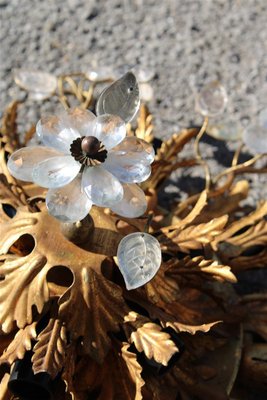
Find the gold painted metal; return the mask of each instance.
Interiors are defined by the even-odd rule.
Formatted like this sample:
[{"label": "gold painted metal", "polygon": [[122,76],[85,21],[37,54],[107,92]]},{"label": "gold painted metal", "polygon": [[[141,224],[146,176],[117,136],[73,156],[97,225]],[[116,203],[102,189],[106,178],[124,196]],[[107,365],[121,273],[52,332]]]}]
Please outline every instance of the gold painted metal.
[{"label": "gold painted metal", "polygon": [[[240,393],[240,384],[236,377],[239,369],[248,382],[254,388],[262,388],[256,375],[266,376],[265,345],[259,346],[249,332],[255,332],[262,342],[267,340],[267,323],[266,294],[239,295],[235,292],[236,272],[267,267],[267,203],[263,202],[249,213],[241,203],[248,195],[249,185],[246,179],[236,181],[235,177],[243,172],[266,173],[266,166],[253,167],[259,157],[255,157],[243,164],[238,163],[241,147],[236,152],[230,167],[214,178],[199,150],[199,144],[208,123],[206,119],[201,129],[186,129],[164,141],[157,152],[150,179],[142,184],[148,199],[148,213],[145,218],[129,219],[113,215],[110,211],[94,207],[87,218],[75,224],[62,224],[47,213],[44,203],[46,191],[31,184],[16,181],[7,171],[6,158],[21,145],[17,131],[17,112],[18,102],[13,102],[5,112],[1,126],[0,146],[0,363],[6,367],[0,370],[0,399],[10,400],[15,398],[6,387],[15,361],[24,359],[26,352],[32,351],[31,363],[34,373],[46,372],[55,382],[55,399],[64,400],[73,399],[124,400],[193,398],[226,400],[231,393]],[[126,290],[116,263],[117,244],[125,234],[145,229],[156,236],[162,245],[163,261],[158,274],[144,287],[131,291]],[[175,169],[203,165],[206,171],[206,189],[175,204],[171,213],[158,206],[158,189]],[[86,75],[78,73],[58,77],[58,91],[54,95],[66,108],[75,101],[85,108],[92,107],[95,87],[104,82],[91,82]],[[152,116],[147,107],[142,105],[136,127],[129,127],[129,133],[153,143]],[[183,146],[192,141],[195,152],[194,158],[182,159]],[[156,376],[155,372],[162,367],[166,368],[165,374]],[[253,359],[255,353],[262,362],[257,366]],[[245,333],[245,351],[242,359],[243,339],[243,328]],[[32,129],[26,137],[32,136]]]}]

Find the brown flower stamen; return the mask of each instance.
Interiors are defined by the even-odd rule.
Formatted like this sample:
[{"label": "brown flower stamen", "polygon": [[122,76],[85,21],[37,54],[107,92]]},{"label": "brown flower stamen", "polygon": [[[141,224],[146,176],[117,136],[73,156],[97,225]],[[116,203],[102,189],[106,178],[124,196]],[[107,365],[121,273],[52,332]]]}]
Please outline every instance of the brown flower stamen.
[{"label": "brown flower stamen", "polygon": [[73,141],[70,147],[70,151],[75,160],[79,162],[85,166],[95,166],[100,164],[104,162],[107,156],[107,151],[103,143],[93,136],[86,136],[78,138]]}]

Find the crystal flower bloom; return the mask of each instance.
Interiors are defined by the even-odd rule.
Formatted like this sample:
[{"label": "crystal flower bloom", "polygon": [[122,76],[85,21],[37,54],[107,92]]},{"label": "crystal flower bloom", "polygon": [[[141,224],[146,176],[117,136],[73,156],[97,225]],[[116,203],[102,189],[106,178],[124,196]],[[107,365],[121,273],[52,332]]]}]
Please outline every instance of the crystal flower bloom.
[{"label": "crystal flower bloom", "polygon": [[41,119],[36,126],[36,134],[42,145],[21,148],[12,154],[8,161],[8,167],[11,174],[19,180],[30,181],[49,189],[46,196],[46,203],[49,213],[60,220],[66,222],[73,222],[83,219],[88,213],[93,204],[103,207],[108,207],[116,213],[122,216],[134,218],[143,214],[146,209],[146,200],[143,191],[137,184],[146,180],[152,171],[150,165],[154,158],[154,151],[152,146],[143,140],[135,137],[126,137],[126,129],[125,122],[117,115],[106,114],[95,116],[91,111],[75,108],[64,112],[57,116],[53,116]]}]

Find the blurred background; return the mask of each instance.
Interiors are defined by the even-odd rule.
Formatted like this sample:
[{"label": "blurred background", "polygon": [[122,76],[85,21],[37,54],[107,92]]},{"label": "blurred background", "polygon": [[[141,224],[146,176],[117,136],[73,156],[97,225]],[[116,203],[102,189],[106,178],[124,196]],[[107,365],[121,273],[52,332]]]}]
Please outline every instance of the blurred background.
[{"label": "blurred background", "polygon": [[[12,69],[19,68],[46,71],[56,75],[75,71],[94,72],[101,75],[111,71],[118,75],[133,67],[149,77],[153,95],[148,104],[154,116],[155,136],[164,139],[184,127],[201,124],[202,117],[195,112],[194,95],[200,86],[214,79],[220,79],[229,94],[229,105],[221,120],[230,122],[233,127],[253,123],[260,111],[266,107],[267,89],[267,35],[266,28],[267,0],[80,0],[0,0],[1,26],[0,101],[1,112],[12,99],[25,95],[13,82]],[[211,160],[213,171],[229,165],[236,145],[206,137],[201,148],[206,157]],[[180,196],[183,191],[192,192],[204,183],[199,169],[184,171],[182,178],[177,172],[165,190],[166,199],[173,194]],[[39,115],[54,111],[59,105],[52,102],[41,104],[29,101],[20,116],[21,128],[27,129],[36,122]],[[255,189],[250,198],[253,203],[267,194],[266,183],[263,176],[248,176]],[[241,161],[249,158],[249,154],[243,154]]]}]

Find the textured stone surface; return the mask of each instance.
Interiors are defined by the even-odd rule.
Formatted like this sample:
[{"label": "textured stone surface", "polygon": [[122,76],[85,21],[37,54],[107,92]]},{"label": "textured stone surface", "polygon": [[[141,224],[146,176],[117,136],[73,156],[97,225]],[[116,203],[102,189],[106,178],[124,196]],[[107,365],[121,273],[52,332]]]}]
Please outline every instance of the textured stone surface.
[{"label": "textured stone surface", "polygon": [[[92,64],[112,69],[127,66],[141,65],[155,70],[155,77],[152,81],[154,92],[154,99],[151,103],[151,109],[155,115],[155,133],[158,138],[167,137],[182,127],[201,123],[201,117],[194,112],[194,86],[216,79],[221,80],[227,89],[230,97],[228,108],[232,120],[238,120],[245,124],[254,120],[261,109],[266,107],[267,91],[267,37],[266,26],[267,4],[266,0],[85,0],[0,0],[0,111],[14,98],[23,97],[23,92],[16,87],[12,80],[12,68],[27,68],[39,69],[55,74],[79,70],[90,71]],[[201,170],[194,168],[174,175],[167,185],[163,199],[168,200],[179,197],[184,191],[195,192],[203,183]],[[216,173],[223,167],[230,165],[235,144],[228,145],[207,137],[201,146],[202,151],[209,160],[216,156],[217,162],[211,161],[212,171]],[[37,119],[41,113],[55,112],[59,107],[54,101],[40,105],[29,102],[20,113],[20,128],[29,128]],[[249,202],[254,205],[259,198],[267,197],[266,177],[249,175],[255,191],[250,194]],[[261,270],[253,273],[246,272],[240,275],[243,289],[247,286],[249,293],[252,284],[259,290],[259,282],[266,282]],[[246,151],[241,157],[243,161],[249,157]],[[190,148],[185,151],[190,154]]]},{"label": "textured stone surface", "polygon": [[[1,20],[0,111],[4,108],[12,98],[24,95],[12,82],[12,68],[26,68],[39,69],[55,74],[79,70],[89,71],[93,65],[108,68],[125,70],[125,65],[147,67],[155,71],[155,78],[151,81],[154,91],[154,98],[150,106],[155,115],[156,137],[166,137],[181,127],[201,123],[201,117],[194,112],[194,88],[213,79],[220,79],[227,89],[230,97],[227,112],[231,114],[231,118],[240,120],[244,124],[254,121],[260,110],[266,106],[267,90],[267,64],[266,60],[267,46],[266,21],[267,5],[266,0],[202,0],[165,0],[94,0],[45,0],[0,0]],[[217,156],[218,163],[212,162],[212,170],[216,172],[223,166],[229,165],[235,144],[229,145],[207,138],[201,148],[208,159]],[[29,102],[21,113],[21,128],[28,128],[36,121],[40,113],[44,114],[55,110],[60,107],[54,101],[40,105]],[[193,191],[203,183],[199,177],[201,170],[186,171],[184,180],[177,174],[167,188],[167,192],[182,192],[186,186]],[[257,190],[250,201],[266,196],[266,177],[249,176]],[[244,153],[243,160],[250,156]]]}]

